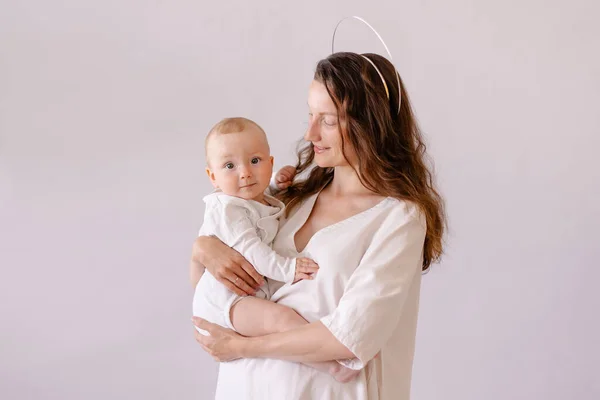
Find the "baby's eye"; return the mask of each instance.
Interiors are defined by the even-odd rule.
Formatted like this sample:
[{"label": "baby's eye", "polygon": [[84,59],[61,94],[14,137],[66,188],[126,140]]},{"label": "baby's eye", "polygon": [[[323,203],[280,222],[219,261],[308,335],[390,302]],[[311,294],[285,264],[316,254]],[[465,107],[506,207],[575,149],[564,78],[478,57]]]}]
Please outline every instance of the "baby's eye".
[{"label": "baby's eye", "polygon": [[225,164],[224,167],[225,168],[230,170],[234,168],[234,164],[230,162],[229,162]]},{"label": "baby's eye", "polygon": [[251,163],[255,165],[259,163],[260,159],[261,158],[255,157],[251,159]]}]

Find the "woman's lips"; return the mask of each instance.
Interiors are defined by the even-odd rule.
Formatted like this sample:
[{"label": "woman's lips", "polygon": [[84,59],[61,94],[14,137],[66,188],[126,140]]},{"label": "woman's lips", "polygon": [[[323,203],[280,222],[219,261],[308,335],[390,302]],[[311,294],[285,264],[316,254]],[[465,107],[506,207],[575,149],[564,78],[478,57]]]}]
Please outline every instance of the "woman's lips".
[{"label": "woman's lips", "polygon": [[324,147],[318,146],[313,144],[314,151],[317,155],[318,154],[322,153],[330,148],[327,147]]}]

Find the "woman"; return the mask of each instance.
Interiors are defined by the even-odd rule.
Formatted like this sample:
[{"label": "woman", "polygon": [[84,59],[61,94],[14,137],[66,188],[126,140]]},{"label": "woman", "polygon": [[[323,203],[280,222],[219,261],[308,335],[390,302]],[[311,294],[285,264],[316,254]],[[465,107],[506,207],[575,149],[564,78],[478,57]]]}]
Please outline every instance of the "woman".
[{"label": "woman", "polygon": [[[300,328],[260,337],[245,338],[232,331],[196,318],[195,325],[210,332],[211,336],[196,335],[197,340],[216,360],[229,362],[220,364],[217,399],[409,399],[421,273],[440,257],[445,220],[442,200],[434,188],[431,175],[425,164],[425,148],[403,86],[391,62],[375,54],[335,53],[318,63],[309,92],[309,126],[304,138],[309,144],[300,152],[296,172],[306,172],[307,178],[294,183],[279,196],[287,205],[287,218],[282,222],[273,248],[282,255],[311,257],[321,267],[314,280],[288,285],[270,282],[273,301],[293,308],[309,322]],[[232,290],[250,292],[261,279],[239,255],[214,238],[200,238],[195,242],[193,261],[202,264]],[[302,364],[331,360],[362,372],[352,381],[343,384]]]}]

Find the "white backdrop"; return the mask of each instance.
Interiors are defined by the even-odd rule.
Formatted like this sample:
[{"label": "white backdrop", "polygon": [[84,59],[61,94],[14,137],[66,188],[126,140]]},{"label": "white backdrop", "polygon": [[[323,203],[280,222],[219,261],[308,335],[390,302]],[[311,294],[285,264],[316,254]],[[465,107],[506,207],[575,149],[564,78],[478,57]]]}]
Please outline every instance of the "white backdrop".
[{"label": "white backdrop", "polygon": [[[596,158],[600,141],[600,75],[598,3],[594,1],[421,1],[257,2],[24,0],[0,2],[0,399],[210,399],[214,389],[217,365],[192,341],[191,292],[187,274],[190,246],[203,216],[201,197],[211,189],[204,175],[203,138],[208,128],[222,117],[242,115],[257,120],[268,133],[278,166],[293,161],[294,142],[302,136],[307,118],[306,95],[316,61],[329,55],[331,31],[340,17],[359,14],[377,27],[388,43],[408,89],[434,159],[440,187],[447,201],[451,230],[445,259],[424,278],[412,394],[416,400],[599,399],[600,385],[595,373],[600,362],[598,313],[600,168]],[[340,50],[382,51],[362,27],[350,24],[340,32]]]}]

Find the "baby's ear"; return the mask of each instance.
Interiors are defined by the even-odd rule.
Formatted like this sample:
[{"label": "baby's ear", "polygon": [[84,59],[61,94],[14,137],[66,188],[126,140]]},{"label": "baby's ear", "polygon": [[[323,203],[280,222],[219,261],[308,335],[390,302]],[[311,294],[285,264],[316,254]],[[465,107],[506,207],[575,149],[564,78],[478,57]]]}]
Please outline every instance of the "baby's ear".
[{"label": "baby's ear", "polygon": [[206,169],[207,176],[209,177],[209,178],[214,188],[218,189],[218,185],[214,174],[208,166]]},{"label": "baby's ear", "polygon": [[270,161],[272,166],[274,166],[274,157],[272,156],[270,156]]}]

